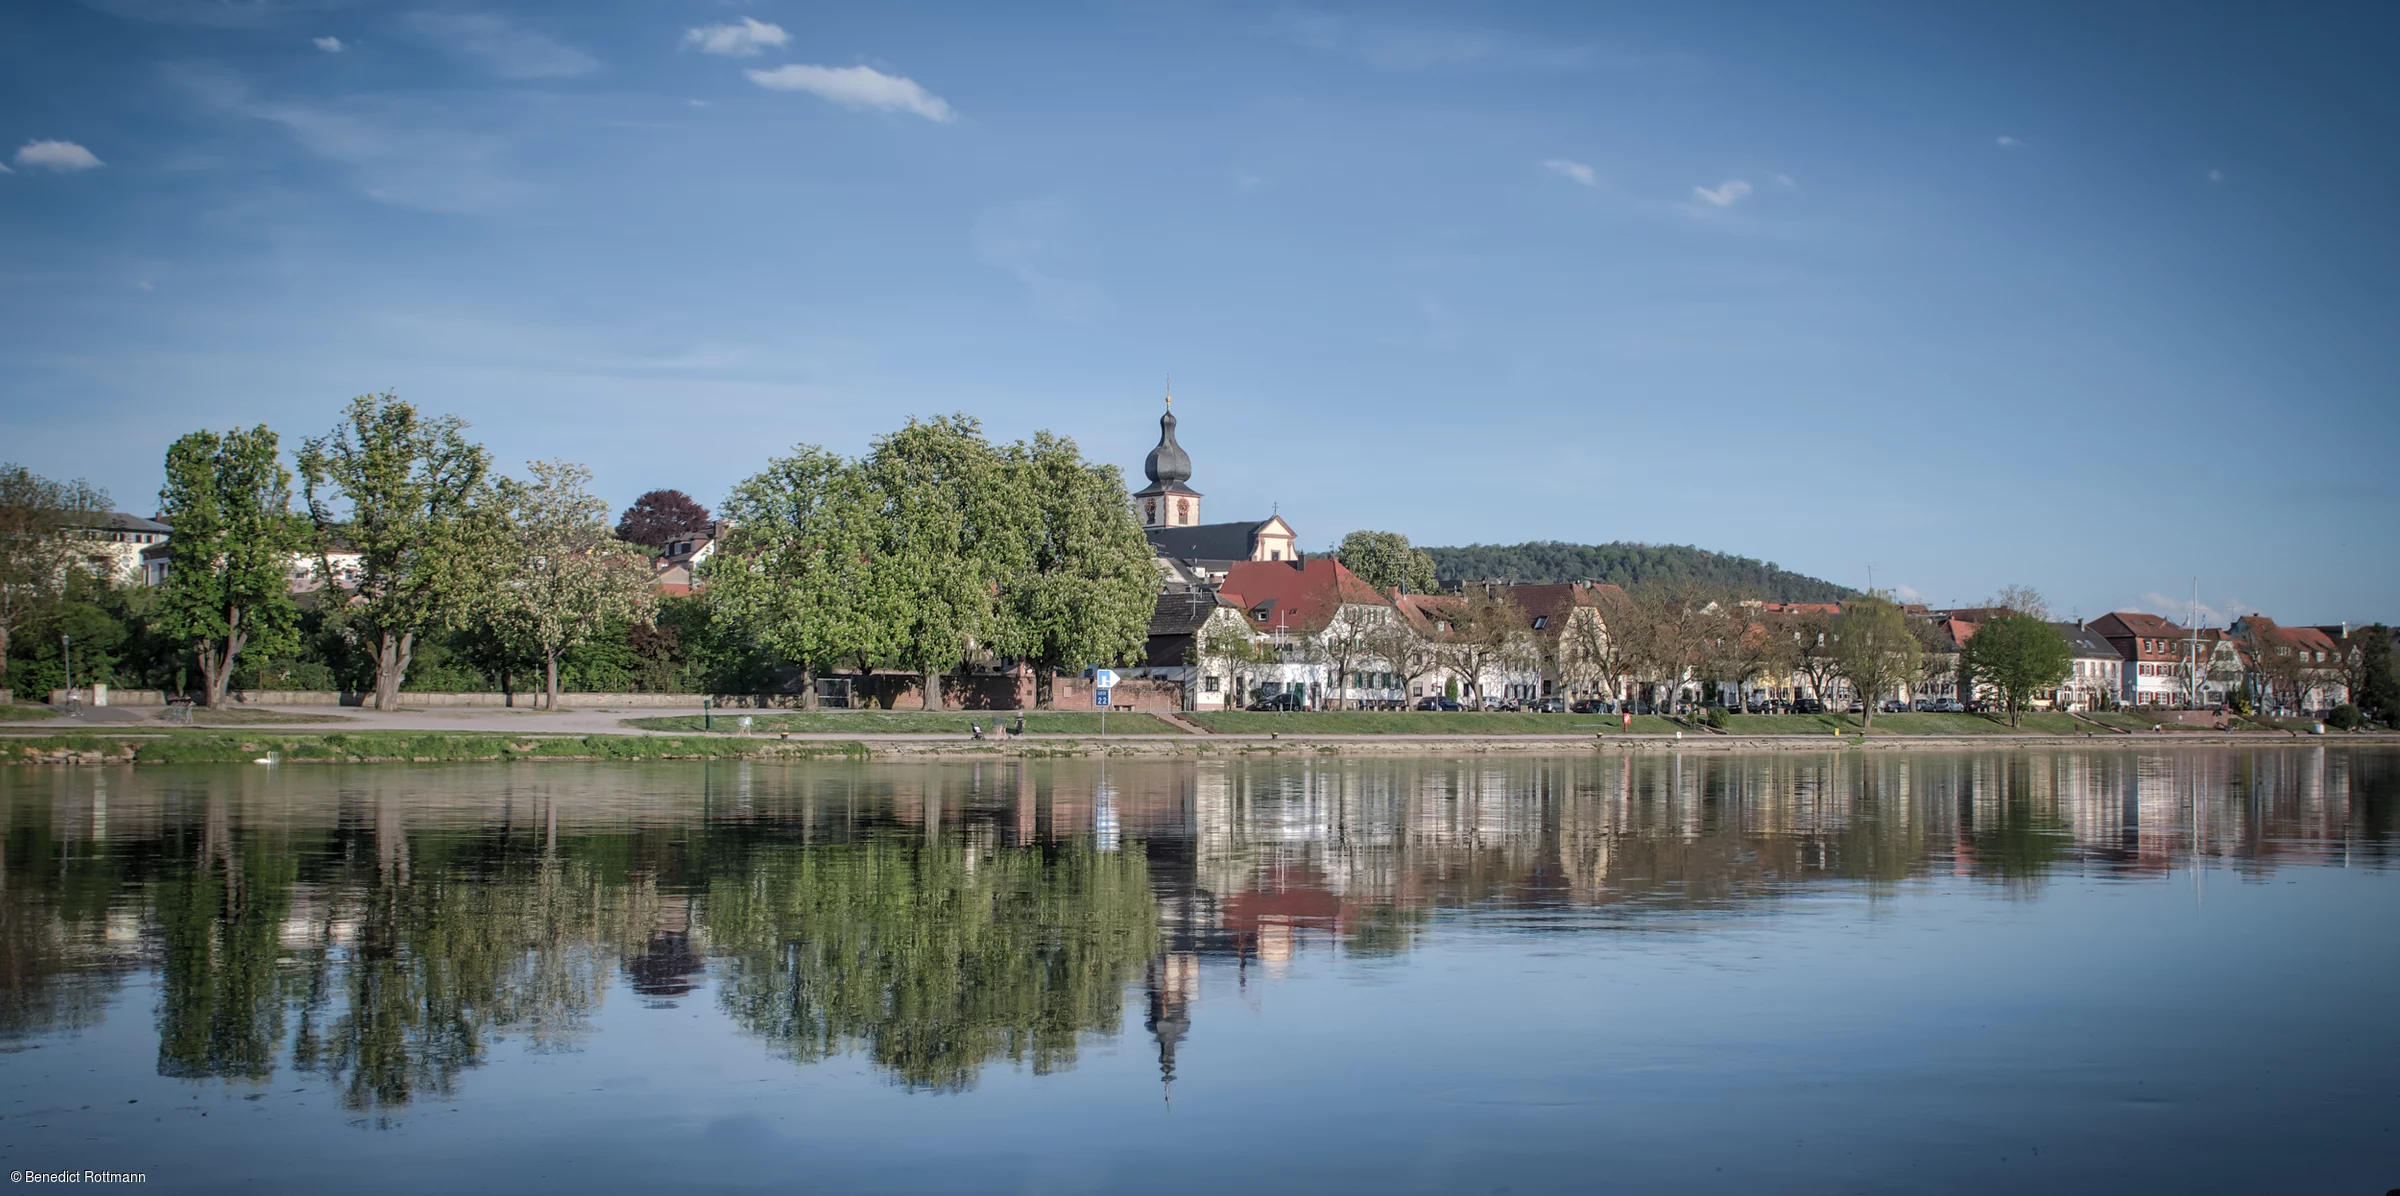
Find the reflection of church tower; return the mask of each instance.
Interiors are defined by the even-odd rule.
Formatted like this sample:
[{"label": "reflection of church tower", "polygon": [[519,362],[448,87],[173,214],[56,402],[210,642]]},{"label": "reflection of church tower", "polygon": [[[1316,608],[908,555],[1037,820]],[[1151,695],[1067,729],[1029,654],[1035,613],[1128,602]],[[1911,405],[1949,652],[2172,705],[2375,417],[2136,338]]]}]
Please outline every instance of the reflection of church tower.
[{"label": "reflection of church tower", "polygon": [[1151,484],[1133,495],[1143,528],[1150,529],[1196,525],[1199,520],[1201,494],[1186,485],[1191,475],[1191,460],[1175,439],[1176,420],[1171,411],[1170,395],[1167,399],[1169,408],[1161,417],[1161,440],[1145,460],[1145,473]]},{"label": "reflection of church tower", "polygon": [[1171,1104],[1172,1084],[1175,1077],[1175,1053],[1178,1045],[1190,1030],[1188,1004],[1198,991],[1198,957],[1190,953],[1163,953],[1152,961],[1146,982],[1148,1011],[1145,1028],[1153,1034],[1158,1048],[1162,1084],[1166,1098]]}]

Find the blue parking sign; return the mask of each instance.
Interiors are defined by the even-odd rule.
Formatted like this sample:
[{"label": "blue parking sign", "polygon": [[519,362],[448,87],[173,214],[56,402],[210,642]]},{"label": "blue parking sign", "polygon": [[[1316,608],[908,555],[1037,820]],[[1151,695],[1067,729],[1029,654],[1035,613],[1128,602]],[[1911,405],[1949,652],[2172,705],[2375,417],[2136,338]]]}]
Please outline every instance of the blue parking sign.
[{"label": "blue parking sign", "polygon": [[1109,688],[1103,687],[1096,687],[1094,691],[1094,707],[1103,710],[1108,709],[1111,704],[1111,692]]}]

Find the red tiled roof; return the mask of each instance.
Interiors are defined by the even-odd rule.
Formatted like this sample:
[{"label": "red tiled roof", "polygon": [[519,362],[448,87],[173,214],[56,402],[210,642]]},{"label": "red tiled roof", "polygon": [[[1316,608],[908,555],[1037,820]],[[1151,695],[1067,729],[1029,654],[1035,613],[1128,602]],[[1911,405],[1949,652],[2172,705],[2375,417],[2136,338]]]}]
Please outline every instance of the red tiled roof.
[{"label": "red tiled roof", "polygon": [[1233,564],[1219,590],[1221,600],[1248,612],[1253,628],[1311,633],[1324,628],[1341,605],[1391,606],[1391,602],[1332,558],[1320,557],[1302,561],[1241,561]]}]

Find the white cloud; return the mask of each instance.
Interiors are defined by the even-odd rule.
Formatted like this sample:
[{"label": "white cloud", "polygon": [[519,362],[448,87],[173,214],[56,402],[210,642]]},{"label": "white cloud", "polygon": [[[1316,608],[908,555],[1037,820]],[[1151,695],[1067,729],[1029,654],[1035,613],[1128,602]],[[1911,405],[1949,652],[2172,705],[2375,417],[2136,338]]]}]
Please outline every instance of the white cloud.
[{"label": "white cloud", "polygon": [[480,65],[502,78],[527,79],[581,76],[598,70],[601,64],[592,55],[535,31],[519,28],[492,14],[413,13],[406,22],[412,30],[454,56]]},{"label": "white cloud", "polygon": [[1773,176],[1773,180],[1778,186],[1789,188],[1797,186],[1795,180],[1788,174],[1779,173]]},{"label": "white cloud", "polygon": [[417,97],[352,96],[324,105],[260,98],[237,76],[208,68],[176,67],[169,76],[199,103],[217,112],[262,121],[279,128],[309,154],[344,167],[353,184],[369,198],[395,206],[461,214],[487,209],[518,199],[527,189],[503,171],[506,141],[489,133],[459,129],[456,114],[435,101]]},{"label": "white cloud", "polygon": [[769,70],[751,70],[744,73],[758,85],[775,90],[803,91],[847,107],[907,112],[944,124],[955,119],[956,113],[947,102],[904,76],[888,75],[864,65],[838,68],[813,65],[792,64]]},{"label": "white cloud", "polygon": [[151,292],[155,290],[154,284],[147,280],[138,281],[134,284],[136,289],[143,292]]},{"label": "white cloud", "polygon": [[767,47],[782,47],[788,42],[788,35],[782,27],[744,16],[739,24],[723,24],[698,27],[688,30],[683,43],[707,53],[736,57],[758,56]]},{"label": "white cloud", "polygon": [[1695,196],[1706,203],[1719,208],[1731,207],[1750,195],[1754,188],[1745,180],[1733,179],[1724,182],[1714,189],[1696,186],[1692,189]]},{"label": "white cloud", "polygon": [[[2143,609],[2189,627],[2193,614],[2193,601],[2189,593],[2179,598],[2155,591],[2142,594]],[[2198,625],[2204,628],[2226,626],[2235,618],[2256,608],[2238,599],[2226,599],[2220,607],[2203,601],[2197,605]]]},{"label": "white cloud", "polygon": [[16,151],[14,159],[18,166],[43,169],[64,173],[74,173],[99,167],[105,164],[85,147],[72,141],[37,139],[28,142]]},{"label": "white cloud", "polygon": [[1079,323],[1105,313],[1111,306],[1110,298],[1098,282],[1089,277],[1084,259],[1074,243],[1075,211],[1063,200],[1054,196],[1016,202],[983,211],[977,217],[974,233],[977,260],[1011,274],[1023,285],[1036,312],[1047,318]]},{"label": "white cloud", "polygon": [[1552,158],[1544,161],[1542,165],[1545,169],[1558,174],[1586,187],[1596,186],[1596,177],[1593,168],[1586,164],[1563,158]]},{"label": "white cloud", "polygon": [[1996,138],[1996,144],[2003,148],[2024,148],[2027,143],[2020,139],[2009,135],[2001,135]]},{"label": "white cloud", "polygon": [[329,53],[341,53],[347,46],[337,37],[328,35],[318,37],[313,39],[313,45],[321,51]]},{"label": "white cloud", "polygon": [[2223,181],[2223,175],[2221,170],[2217,169],[2212,169],[2208,172],[2207,179],[2213,183],[2219,183]]},{"label": "white cloud", "polygon": [[1895,597],[1904,602],[1913,602],[1920,601],[1924,595],[1913,587],[1905,584],[1896,586],[1894,591]]},{"label": "white cloud", "polygon": [[1237,169],[1232,172],[1233,182],[1237,190],[1246,194],[1256,192],[1265,186],[1267,182],[1266,178],[1245,170]]}]

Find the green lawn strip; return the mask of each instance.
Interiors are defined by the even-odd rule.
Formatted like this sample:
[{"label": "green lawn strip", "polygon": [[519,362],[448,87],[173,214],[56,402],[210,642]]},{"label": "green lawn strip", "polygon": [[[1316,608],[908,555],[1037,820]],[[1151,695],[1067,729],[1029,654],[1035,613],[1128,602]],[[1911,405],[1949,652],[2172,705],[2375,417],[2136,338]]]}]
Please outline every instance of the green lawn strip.
[{"label": "green lawn strip", "polygon": [[[2003,715],[1912,713],[1876,714],[1869,735],[1936,735],[1981,736],[2017,734],[2081,734],[2092,729],[2059,712],[2020,712],[2018,726],[2012,730]],[[1830,735],[1837,728],[1850,735],[1861,732],[1862,716],[1845,714],[1743,715],[1729,715],[1726,730],[1735,734],[1777,735]]]},{"label": "green lawn strip", "polygon": [[[1192,720],[1211,731],[1222,734],[1351,735],[1509,735],[1550,734],[1570,735],[1623,734],[1618,715],[1570,715],[1493,712],[1379,711],[1318,711],[1314,712],[1214,712],[1191,715]],[[1682,728],[1657,716],[1635,716],[1632,732],[1639,734],[1671,733]]]},{"label": "green lawn strip", "polygon": [[0,703],[0,721],[30,722],[51,719],[59,716],[59,711],[46,706],[9,704]]},{"label": "green lawn strip", "polygon": [[[2085,717],[2095,722],[2132,732],[2149,733],[2156,727],[2168,732],[2188,732],[2201,733],[2214,732],[2217,728],[2213,725],[2188,725],[2166,718],[2134,712],[2089,712]],[[2236,729],[2252,729],[2237,717],[2234,721]]]},{"label": "green lawn strip", "polygon": [[438,732],[365,732],[353,734],[228,734],[192,732],[119,739],[94,735],[26,737],[0,741],[0,759],[16,762],[42,759],[61,752],[123,755],[129,746],[135,762],[185,764],[247,763],[262,759],[282,761],[449,762],[531,759],[661,760],[706,758],[862,756],[865,746],[854,742],[760,740],[728,737],[596,736],[523,736]]},{"label": "green lawn strip", "polygon": [[[719,712],[711,717],[716,732],[734,731],[745,713],[752,719],[751,733],[920,734],[970,734],[970,723],[980,723],[988,734],[998,727],[1013,725],[1018,712],[835,711],[764,713],[738,711]],[[1097,735],[1102,731],[1101,716],[1097,711],[1028,711],[1024,713],[1027,733]],[[1112,713],[1106,717],[1107,734],[1171,735],[1184,733],[1150,714]],[[634,718],[624,724],[652,731],[701,731],[701,715]]]}]

